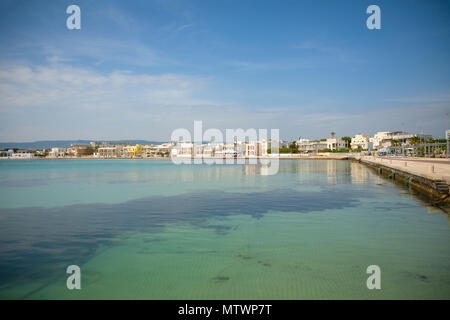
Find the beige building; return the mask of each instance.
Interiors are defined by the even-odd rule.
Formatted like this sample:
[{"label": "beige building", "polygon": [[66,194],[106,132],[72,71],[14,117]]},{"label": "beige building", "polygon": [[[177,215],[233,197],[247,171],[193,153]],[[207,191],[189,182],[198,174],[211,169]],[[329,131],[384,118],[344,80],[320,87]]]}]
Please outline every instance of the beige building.
[{"label": "beige building", "polygon": [[246,146],[245,156],[248,157],[258,156],[259,151],[258,144],[254,142],[250,142],[252,143],[247,143]]},{"label": "beige building", "polygon": [[92,149],[91,145],[82,145],[76,144],[71,146],[72,152],[73,150],[73,155],[78,157],[83,156],[92,155],[93,151],[93,147]]},{"label": "beige building", "polygon": [[263,156],[267,155],[268,147],[268,146],[267,142],[253,141],[252,142],[246,143],[245,146],[245,156],[248,157],[259,156]]},{"label": "beige building", "polygon": [[368,150],[370,145],[370,135],[364,134],[356,134],[351,140],[351,147],[352,149],[356,149],[360,148],[366,150]]},{"label": "beige building", "polygon": [[108,146],[106,147],[99,147],[97,151],[98,152],[98,156],[102,158],[112,158],[119,157],[118,151],[116,147],[114,146]]}]

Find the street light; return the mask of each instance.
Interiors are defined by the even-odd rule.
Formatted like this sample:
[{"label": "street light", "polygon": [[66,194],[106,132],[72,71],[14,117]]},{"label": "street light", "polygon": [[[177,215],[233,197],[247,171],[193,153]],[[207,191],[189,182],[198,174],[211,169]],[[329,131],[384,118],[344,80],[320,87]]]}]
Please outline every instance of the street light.
[{"label": "street light", "polygon": [[448,112],[446,113],[447,121],[446,138],[447,143],[446,152],[446,158],[449,158],[450,152],[450,137],[449,120],[449,114]]}]

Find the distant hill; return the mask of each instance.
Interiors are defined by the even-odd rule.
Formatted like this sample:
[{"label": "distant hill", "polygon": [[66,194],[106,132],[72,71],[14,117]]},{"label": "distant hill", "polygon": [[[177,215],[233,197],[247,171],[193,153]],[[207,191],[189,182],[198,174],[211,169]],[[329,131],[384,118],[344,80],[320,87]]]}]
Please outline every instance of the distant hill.
[{"label": "distant hill", "polygon": [[54,147],[68,148],[73,144],[88,144],[92,141],[95,141],[97,143],[105,142],[116,143],[128,143],[132,145],[139,144],[145,145],[146,144],[160,144],[164,142],[151,141],[143,140],[110,140],[112,141],[102,140],[98,141],[92,140],[56,140],[52,141],[50,140],[48,141],[22,142],[0,142],[0,150],[7,149],[46,149]]}]

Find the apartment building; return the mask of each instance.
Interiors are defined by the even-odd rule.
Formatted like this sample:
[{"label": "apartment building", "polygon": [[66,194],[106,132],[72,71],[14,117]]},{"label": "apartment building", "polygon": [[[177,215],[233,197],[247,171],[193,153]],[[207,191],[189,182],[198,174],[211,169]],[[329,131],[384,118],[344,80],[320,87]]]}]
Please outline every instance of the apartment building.
[{"label": "apartment building", "polygon": [[348,146],[347,141],[337,138],[330,138],[326,140],[327,148],[327,149],[332,150],[332,151],[341,149],[348,148]]},{"label": "apartment building", "polygon": [[364,150],[372,149],[371,148],[370,135],[364,134],[356,134],[351,140],[351,144],[350,142],[351,149],[356,149],[360,148]]},{"label": "apartment building", "polygon": [[253,141],[245,144],[245,156],[247,157],[262,156],[266,156],[268,153],[268,147],[270,145],[266,142],[262,141]]},{"label": "apartment building", "polygon": [[78,156],[76,157],[91,155],[93,152],[93,147],[92,149],[91,145],[88,145],[74,144],[76,145],[72,145],[70,149],[70,154],[71,152],[73,156]]},{"label": "apartment building", "polygon": [[327,149],[327,145],[328,146],[326,141],[320,141],[305,139],[300,139],[300,140],[296,142],[299,152],[304,153],[316,153],[322,150],[323,150]]},{"label": "apartment building", "polygon": [[370,140],[373,144],[373,148],[376,149],[387,148],[392,146],[395,144],[406,145],[410,145],[414,139],[420,138],[424,143],[433,137],[431,135],[421,134],[412,134],[400,131],[394,132],[377,132]]},{"label": "apartment building", "polygon": [[176,144],[175,144],[173,148],[171,150],[171,155],[177,157],[192,157],[194,154],[194,144],[191,142],[180,142]]},{"label": "apartment building", "polygon": [[51,149],[49,153],[48,152],[49,157],[64,157],[66,154],[66,148],[60,148],[54,147],[52,148]]},{"label": "apartment building", "polygon": [[99,147],[97,151],[98,153],[98,157],[105,158],[113,158],[120,157],[119,148],[118,148],[115,146],[107,146],[105,147]]}]

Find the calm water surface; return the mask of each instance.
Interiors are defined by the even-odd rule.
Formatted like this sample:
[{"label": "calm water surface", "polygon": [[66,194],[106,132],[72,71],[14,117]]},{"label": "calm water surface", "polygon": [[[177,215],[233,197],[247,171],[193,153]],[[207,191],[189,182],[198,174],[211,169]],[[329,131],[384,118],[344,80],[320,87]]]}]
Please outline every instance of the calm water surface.
[{"label": "calm water surface", "polygon": [[[281,160],[279,174],[272,176],[261,175],[258,165],[174,165],[168,160],[1,160],[0,168],[0,299],[7,299],[254,299],[450,299],[450,240],[449,207],[437,208],[405,187],[378,176],[376,172],[360,164],[347,161]],[[82,276],[82,290],[66,289],[66,266],[80,265]],[[366,268],[374,264],[381,267],[381,290],[368,290]]]}]

